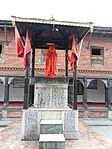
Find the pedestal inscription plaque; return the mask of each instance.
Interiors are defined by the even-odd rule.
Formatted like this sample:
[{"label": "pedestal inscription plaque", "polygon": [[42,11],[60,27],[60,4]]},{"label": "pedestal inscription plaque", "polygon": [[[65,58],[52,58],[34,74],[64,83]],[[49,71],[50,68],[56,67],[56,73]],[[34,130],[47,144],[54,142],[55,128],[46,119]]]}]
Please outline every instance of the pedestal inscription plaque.
[{"label": "pedestal inscription plaque", "polygon": [[68,91],[68,86],[67,82],[59,82],[58,78],[56,82],[56,79],[54,79],[54,83],[52,78],[51,81],[52,80],[50,84],[50,79],[49,78],[47,82],[47,78],[45,82],[37,82],[37,84],[35,84],[35,94],[34,103],[34,107],[43,108],[65,108],[67,107]]}]

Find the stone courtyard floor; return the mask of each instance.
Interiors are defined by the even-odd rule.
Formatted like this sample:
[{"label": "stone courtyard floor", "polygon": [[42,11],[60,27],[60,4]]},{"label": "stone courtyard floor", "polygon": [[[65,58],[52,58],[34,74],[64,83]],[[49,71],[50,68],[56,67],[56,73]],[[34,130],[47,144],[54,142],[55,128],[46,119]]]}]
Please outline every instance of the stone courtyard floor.
[{"label": "stone courtyard floor", "polygon": [[[78,140],[66,140],[65,145],[65,149],[112,149],[112,145],[105,141],[98,133],[93,131],[92,127],[85,124],[83,120],[79,119],[79,136]],[[13,120],[7,127],[0,132],[0,149],[39,149],[39,142],[37,141],[21,141],[21,120]]]}]

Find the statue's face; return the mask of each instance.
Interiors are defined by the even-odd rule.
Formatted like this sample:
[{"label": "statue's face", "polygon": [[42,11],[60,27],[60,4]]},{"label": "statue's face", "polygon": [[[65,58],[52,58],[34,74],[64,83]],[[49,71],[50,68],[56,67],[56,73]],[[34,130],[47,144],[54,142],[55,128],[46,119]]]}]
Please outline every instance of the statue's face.
[{"label": "statue's face", "polygon": [[49,50],[51,52],[55,52],[55,46],[54,45],[50,45]]}]

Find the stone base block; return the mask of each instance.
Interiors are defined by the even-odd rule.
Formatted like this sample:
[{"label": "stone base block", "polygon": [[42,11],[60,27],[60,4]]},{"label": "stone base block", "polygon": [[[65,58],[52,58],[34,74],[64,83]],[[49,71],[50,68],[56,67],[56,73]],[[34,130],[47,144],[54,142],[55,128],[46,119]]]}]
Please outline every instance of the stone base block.
[{"label": "stone base block", "polygon": [[39,112],[32,110],[34,111],[30,110],[23,110],[22,123],[22,134],[21,139],[23,140],[27,140],[32,141],[37,140],[39,139],[40,127],[40,112],[38,111]]},{"label": "stone base block", "polygon": [[68,108],[69,109],[38,109],[32,108],[34,109],[23,110],[22,123],[22,140],[37,140],[39,139],[40,131],[40,126],[41,120],[62,120],[63,122],[63,133],[65,137],[65,139],[78,139],[78,111],[76,110],[72,110]]},{"label": "stone base block", "polygon": [[63,134],[63,124],[62,120],[42,120],[40,124],[40,134]]},{"label": "stone base block", "polygon": [[70,110],[68,111],[64,111],[64,135],[66,139],[71,139],[69,140],[74,139],[78,139],[78,111],[76,110]]},{"label": "stone base block", "polygon": [[65,139],[63,135],[64,134],[42,134],[40,135],[39,144],[39,149],[65,149]]}]

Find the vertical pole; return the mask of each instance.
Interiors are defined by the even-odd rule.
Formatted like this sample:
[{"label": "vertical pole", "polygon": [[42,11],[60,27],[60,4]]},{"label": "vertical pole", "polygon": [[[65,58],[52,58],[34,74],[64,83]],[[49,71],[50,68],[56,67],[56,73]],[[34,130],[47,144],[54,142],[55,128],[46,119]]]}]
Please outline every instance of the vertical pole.
[{"label": "vertical pole", "polygon": [[4,108],[5,110],[8,105],[9,103],[9,89],[8,80],[8,76],[6,76],[5,79],[5,83],[4,96]]},{"label": "vertical pole", "polygon": [[68,79],[68,49],[66,49],[65,52],[65,74],[67,81]]},{"label": "vertical pole", "polygon": [[75,71],[73,73],[73,102],[74,100],[73,104],[74,102],[73,106],[73,110],[77,110],[77,59],[74,64],[74,69]]},{"label": "vertical pole", "polygon": [[108,91],[108,109],[111,110],[111,92],[110,88],[111,88],[110,80],[109,77],[107,81]]},{"label": "vertical pole", "polygon": [[34,84],[34,80],[35,76],[34,78],[35,74],[35,48],[33,48],[32,51],[32,65],[31,78],[31,97],[32,103],[31,104],[35,103],[34,102],[34,89],[35,85]]},{"label": "vertical pole", "polygon": [[25,80],[24,93],[24,102],[23,109],[28,109],[29,105],[29,87],[30,73],[30,58],[31,52],[29,52],[26,56],[26,67]]},{"label": "vertical pole", "polygon": [[88,118],[88,114],[87,105],[87,78],[85,76],[83,80],[84,81],[83,92],[83,99],[84,113],[84,118]]},{"label": "vertical pole", "polygon": [[7,117],[7,107],[9,103],[9,89],[8,80],[8,76],[5,77],[5,82],[4,95],[4,103],[2,113],[2,117],[5,118]]},{"label": "vertical pole", "polygon": [[108,87],[105,86],[105,106],[108,107]]},{"label": "vertical pole", "polygon": [[87,110],[87,78],[85,76],[83,80],[84,81],[83,92],[83,105],[85,110]]}]

